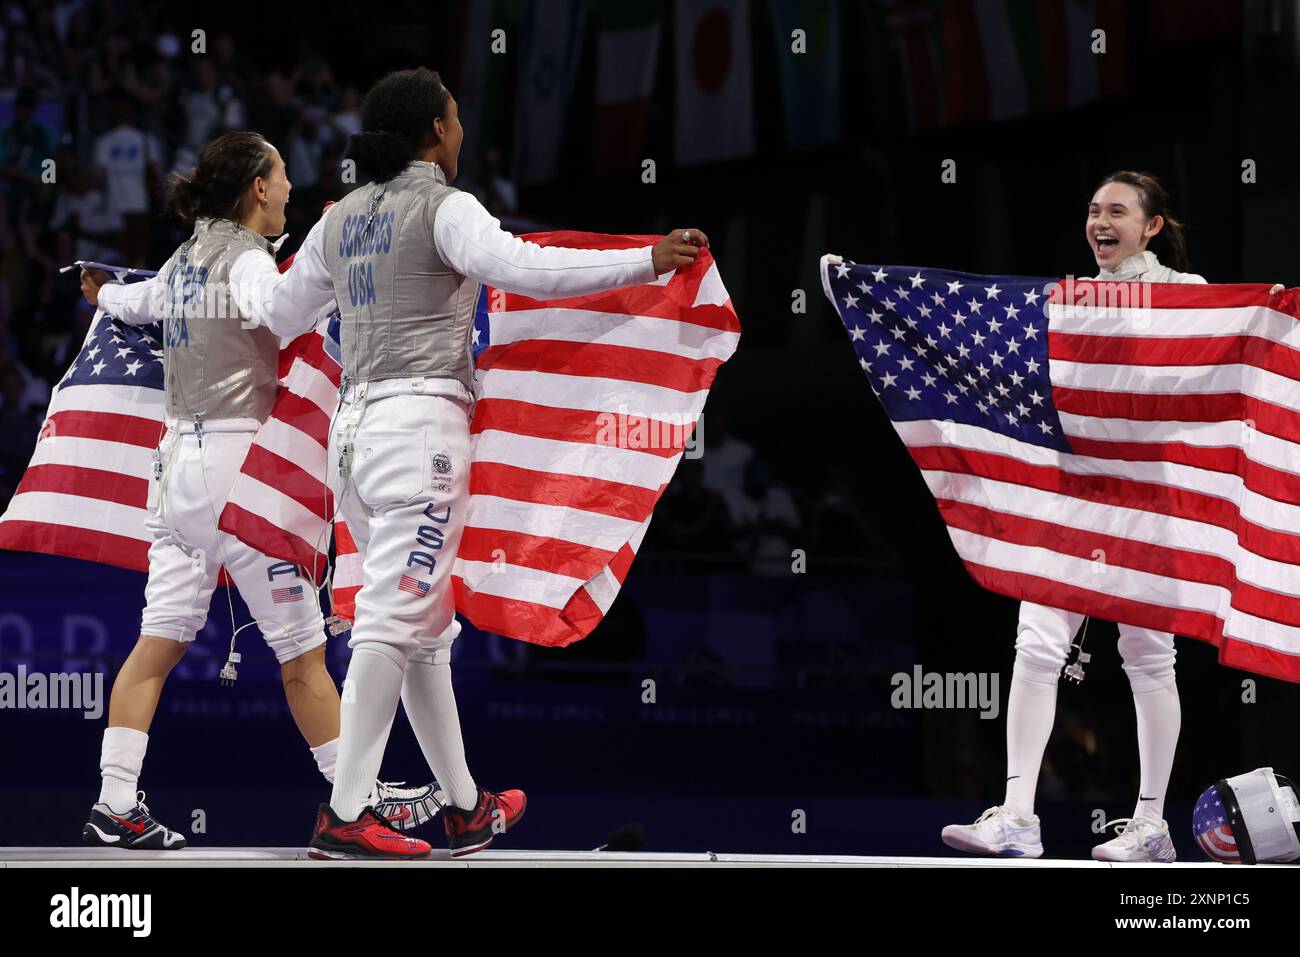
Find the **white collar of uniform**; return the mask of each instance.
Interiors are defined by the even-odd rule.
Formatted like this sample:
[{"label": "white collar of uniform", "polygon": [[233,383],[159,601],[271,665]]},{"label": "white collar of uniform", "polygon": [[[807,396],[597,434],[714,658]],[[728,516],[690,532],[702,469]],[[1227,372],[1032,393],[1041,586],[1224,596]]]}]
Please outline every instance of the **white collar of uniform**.
[{"label": "white collar of uniform", "polygon": [[1160,263],[1155,253],[1149,250],[1144,250],[1129,257],[1122,262],[1113,270],[1102,269],[1096,279],[1103,281],[1130,279],[1153,271],[1159,268]]},{"label": "white collar of uniform", "polygon": [[432,175],[434,179],[443,185],[447,185],[447,181],[445,173],[437,163],[415,160],[410,163],[408,168],[417,173]]}]

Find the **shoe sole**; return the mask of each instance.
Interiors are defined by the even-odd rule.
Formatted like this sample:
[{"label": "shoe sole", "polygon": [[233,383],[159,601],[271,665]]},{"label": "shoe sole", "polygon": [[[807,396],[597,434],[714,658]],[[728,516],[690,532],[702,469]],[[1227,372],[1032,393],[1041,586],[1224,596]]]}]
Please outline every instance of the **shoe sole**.
[{"label": "shoe sole", "polygon": [[185,849],[188,843],[183,840],[178,844],[155,847],[145,847],[138,845],[123,844],[121,835],[107,835],[92,823],[87,823],[83,828],[82,836],[84,843],[91,846],[108,847],[131,851],[177,851]]},{"label": "shoe sole", "polygon": [[1031,859],[1041,858],[1043,851],[1042,846],[1013,845],[996,846],[988,844],[963,832],[945,828],[941,834],[942,842],[949,847],[967,853],[982,856],[1013,857]]},{"label": "shoe sole", "polygon": [[[466,856],[484,849],[492,844],[495,834],[488,837],[486,841],[479,844],[460,848],[452,849],[450,854],[453,858]],[[506,827],[506,831],[518,825],[524,816],[524,811],[521,811],[514,821],[510,822]]]},{"label": "shoe sole", "polygon": [[1148,857],[1130,858],[1105,856],[1105,852],[1099,853],[1099,848],[1094,848],[1091,855],[1094,860],[1111,863],[1174,863],[1176,860],[1176,855],[1172,855],[1167,859],[1163,859],[1159,857]]},{"label": "shoe sole", "polygon": [[380,860],[403,861],[415,861],[428,859],[431,855],[431,851],[420,855],[391,855],[351,853],[308,847],[307,852],[308,857],[316,860],[337,861],[373,861]]}]

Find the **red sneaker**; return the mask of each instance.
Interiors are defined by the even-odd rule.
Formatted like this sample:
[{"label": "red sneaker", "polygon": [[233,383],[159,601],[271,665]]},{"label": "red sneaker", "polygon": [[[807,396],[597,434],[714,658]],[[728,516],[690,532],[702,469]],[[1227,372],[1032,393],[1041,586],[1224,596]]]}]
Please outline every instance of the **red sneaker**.
[{"label": "red sneaker", "polygon": [[315,832],[307,850],[310,858],[328,860],[420,860],[429,858],[432,848],[427,842],[403,835],[371,807],[365,808],[355,822],[342,822],[327,804],[321,804],[318,809]]},{"label": "red sneaker", "polygon": [[527,802],[525,793],[520,790],[509,790],[498,793],[490,792],[479,788],[477,807],[468,810],[449,804],[441,811],[452,857],[458,857],[473,853],[490,845],[494,836],[514,826],[523,816]]}]

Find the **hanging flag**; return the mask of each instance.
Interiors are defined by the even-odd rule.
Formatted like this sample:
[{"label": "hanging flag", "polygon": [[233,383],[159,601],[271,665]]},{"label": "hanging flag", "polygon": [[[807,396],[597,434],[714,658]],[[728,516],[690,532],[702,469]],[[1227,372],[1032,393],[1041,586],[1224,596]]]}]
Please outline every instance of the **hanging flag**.
[{"label": "hanging flag", "polygon": [[749,4],[744,0],[675,0],[676,43],[675,60],[674,160],[682,165],[747,157],[754,152],[753,109],[753,87]]},{"label": "hanging flag", "polygon": [[1195,637],[1217,646],[1222,664],[1300,682],[1300,492],[1294,478],[1300,458],[1300,353],[1295,348],[1300,289],[1272,298],[1266,286],[1116,284],[984,276],[903,266],[865,266],[822,257],[822,283],[847,329],[867,379],[934,495],[957,552],[975,581],[1000,594],[1124,623]]},{"label": "hanging flag", "polygon": [[597,8],[598,24],[594,135],[595,145],[594,168],[599,172],[635,167],[645,158],[645,144],[659,55],[663,3],[658,1],[629,4],[620,0],[603,0]]},{"label": "hanging flag", "polygon": [[535,0],[526,5],[520,29],[521,55],[515,109],[514,166],[515,178],[523,183],[543,182],[554,178],[558,170],[581,49],[586,7],[581,0]]},{"label": "hanging flag", "polygon": [[[794,151],[812,150],[836,143],[841,139],[841,21],[839,0],[769,0],[771,18],[783,107],[784,140],[787,150]],[[804,48],[800,53],[791,48],[796,41],[791,34],[802,29]]]},{"label": "hanging flag", "polygon": [[897,52],[912,129],[1015,119],[1037,112],[1077,107],[1129,91],[1128,22],[1132,12],[1119,0],[1008,0],[996,3],[973,0],[878,0]]}]

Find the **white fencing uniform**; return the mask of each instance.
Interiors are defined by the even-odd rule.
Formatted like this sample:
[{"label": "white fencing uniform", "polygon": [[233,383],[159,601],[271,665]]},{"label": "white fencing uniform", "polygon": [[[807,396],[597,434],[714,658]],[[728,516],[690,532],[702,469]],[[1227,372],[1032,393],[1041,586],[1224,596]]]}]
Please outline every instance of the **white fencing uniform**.
[{"label": "white fencing uniform", "polygon": [[[1015,675],[1037,684],[1055,684],[1069,656],[1072,642],[1085,616],[1073,612],[1022,601],[1016,643]],[[1174,682],[1175,642],[1171,633],[1120,623],[1118,645],[1125,672],[1135,693],[1167,686]],[[1153,252],[1146,250],[1127,259],[1114,270],[1104,270],[1093,279],[1101,281],[1205,284],[1203,276],[1178,272],[1161,264]]]},{"label": "white fencing uniform", "polygon": [[255,433],[268,415],[277,389],[278,337],[242,316],[225,289],[232,262],[247,253],[276,268],[269,241],[230,220],[199,219],[191,239],[181,246],[151,281],[129,285],[105,284],[99,292],[100,305],[110,314],[128,324],[164,323],[164,387],[167,430],[158,450],[163,474],[151,480],[147,526],[153,536],[141,634],[189,643],[205,623],[220,568],[224,565],[281,665],[326,642],[316,588],[295,565],[270,558],[217,528],[219,518]]},{"label": "white fencing uniform", "polygon": [[481,283],[539,299],[582,295],[656,280],[651,246],[620,250],[585,250],[538,246],[509,235],[472,195],[450,188],[436,164],[416,161],[390,180],[361,187],[328,210],[307,236],[291,270],[282,276],[248,253],[236,262],[231,274],[243,309],[281,336],[306,331],[308,317],[337,301],[345,387],[330,445],[330,480],[361,557],[363,578],[350,645],[354,652],[343,697],[343,728],[332,808],[344,820],[355,819],[378,772],[399,695],[432,771],[456,807],[475,807],[478,792],[466,765],[450,681],[449,648],[457,633],[450,579],[468,503],[473,318]]},{"label": "white fencing uniform", "polygon": [[217,521],[255,433],[251,431],[213,431],[220,423],[205,423],[201,448],[191,422],[168,429],[161,446],[165,466],[162,481],[153,483],[147,526],[154,538],[149,550],[149,570],[141,634],[189,643],[204,626],[221,566],[226,569],[279,663],[283,664],[326,642],[316,588],[295,564],[270,558],[217,527]]}]

